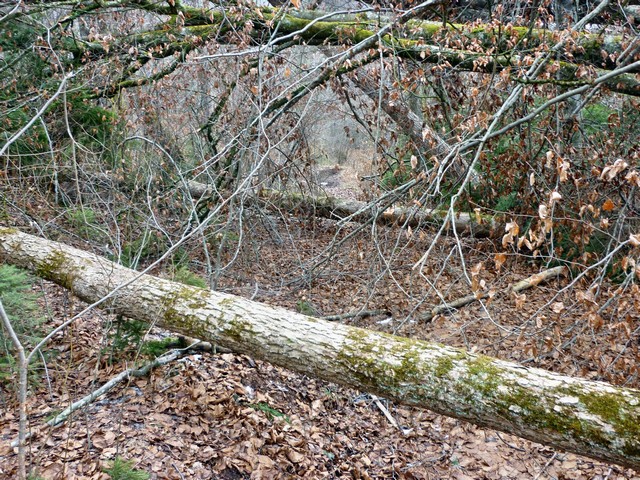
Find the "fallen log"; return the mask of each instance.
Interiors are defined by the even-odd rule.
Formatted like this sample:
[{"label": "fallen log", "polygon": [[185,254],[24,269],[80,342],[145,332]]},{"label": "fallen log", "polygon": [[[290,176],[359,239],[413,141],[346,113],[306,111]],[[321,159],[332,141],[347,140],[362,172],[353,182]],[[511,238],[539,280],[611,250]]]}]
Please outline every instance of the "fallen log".
[{"label": "fallen log", "polygon": [[[403,206],[399,205],[380,209],[377,202],[366,202],[353,199],[341,198],[324,195],[313,196],[291,191],[284,191],[262,188],[255,196],[247,197],[248,202],[259,202],[267,207],[271,204],[283,210],[309,212],[316,216],[332,219],[339,221],[344,220],[360,222],[367,222],[375,219],[376,223],[409,226],[413,228],[430,224],[440,225],[448,213],[443,210],[433,209],[416,206]],[[495,217],[481,214],[460,212],[455,215],[454,224],[457,232],[478,237],[485,237],[500,229],[504,228],[504,223],[497,221]],[[213,194],[214,190],[211,186],[194,180],[185,183],[189,193],[194,199],[201,199]]]},{"label": "fallen log", "polygon": [[[361,201],[327,196],[310,196],[297,193],[263,189],[258,195],[262,202],[272,202],[282,209],[311,211],[314,215],[337,220],[348,219],[352,221],[365,222],[374,219],[377,223],[416,227],[430,224],[441,225],[443,220],[448,215],[446,211],[415,206],[391,206],[384,209],[377,208],[376,202],[369,203]],[[463,233],[478,237],[488,236],[501,227],[495,218],[485,215],[460,212],[456,214],[453,222],[458,233]]]},{"label": "fallen log", "polygon": [[592,458],[640,470],[640,391],[553,373],[445,346],[328,322],[234,296],[175,283],[128,269],[93,254],[7,228],[0,228],[0,260],[31,270],[40,276],[63,286],[86,302],[104,300],[100,307],[133,318],[146,321],[175,332],[195,337],[315,377],[349,386],[409,405],[420,407]]}]

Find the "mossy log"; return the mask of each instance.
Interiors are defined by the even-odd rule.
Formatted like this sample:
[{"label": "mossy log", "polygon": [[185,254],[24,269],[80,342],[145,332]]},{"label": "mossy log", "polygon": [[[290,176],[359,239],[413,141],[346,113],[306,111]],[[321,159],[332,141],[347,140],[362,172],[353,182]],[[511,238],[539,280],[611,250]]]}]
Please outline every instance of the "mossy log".
[{"label": "mossy log", "polygon": [[102,300],[101,307],[126,316],[149,322],[172,331],[201,339],[311,376],[346,385],[400,402],[502,431],[574,453],[640,470],[640,391],[553,373],[445,346],[328,322],[235,296],[183,285],[133,271],[90,253],[62,244],[23,233],[15,229],[1,228],[0,233],[0,260],[28,269],[67,288],[84,301],[95,302]]},{"label": "mossy log", "polygon": [[[120,89],[138,86],[168,74],[186,59],[186,54],[205,42],[229,43],[228,33],[233,30],[246,31],[258,43],[275,34],[281,35],[275,42],[280,43],[283,38],[310,45],[350,45],[378,37],[375,41],[383,51],[421,63],[439,64],[462,70],[494,74],[508,68],[516,78],[517,72],[527,69],[536,48],[547,50],[562,39],[568,46],[557,53],[557,59],[548,74],[535,81],[561,85],[567,87],[593,84],[595,76],[620,68],[616,61],[634,38],[621,35],[601,35],[569,31],[553,31],[506,25],[460,25],[410,20],[395,34],[379,35],[380,28],[391,23],[381,23],[379,16],[355,15],[328,15],[310,17],[308,13],[269,7],[256,7],[243,10],[231,10],[192,7],[182,4],[171,5],[159,2],[132,2],[128,7],[158,14],[164,21],[149,30],[116,38],[109,42],[62,37],[56,46],[67,51],[79,62],[87,55],[98,58],[119,55],[131,66],[124,77],[100,89],[94,96],[115,96]],[[640,81],[635,74],[640,68],[636,63],[627,67],[626,73],[609,78],[602,82],[609,90],[627,95],[640,96]],[[177,56],[172,67],[161,70],[151,79],[138,75],[139,67],[154,59]],[[585,67],[593,67],[592,75],[585,76]]]},{"label": "mossy log", "polygon": [[[415,227],[431,224],[441,225],[446,215],[446,211],[416,207],[392,206],[380,211],[376,206],[376,202],[365,202],[352,199],[337,198],[325,195],[312,196],[296,193],[264,189],[258,193],[261,201],[276,204],[280,209],[295,210],[310,212],[317,216],[339,220],[348,218],[353,221],[366,222],[374,219],[377,223],[392,224]],[[455,216],[455,227],[457,232],[482,237],[490,235],[498,227],[498,223],[491,217],[471,214],[462,212]]]},{"label": "mossy log", "polygon": [[[309,195],[295,192],[266,189],[261,189],[255,197],[248,197],[248,202],[260,202],[266,206],[275,205],[280,210],[307,212],[311,215],[340,221],[346,219],[359,222],[368,222],[373,220],[381,224],[395,224],[414,228],[431,224],[440,225],[446,216],[446,211],[418,207],[394,206],[381,210],[377,206],[377,202],[367,202],[351,199],[339,198],[326,195]],[[503,228],[504,224],[487,215],[459,212],[455,217],[454,224],[457,232],[478,237],[486,237]],[[186,183],[190,195],[194,198],[199,199],[211,195],[214,190],[206,184],[191,180]]]},{"label": "mossy log", "polygon": [[[412,19],[408,21],[402,35],[407,40],[419,41],[419,44],[436,45],[449,44],[462,53],[491,51],[495,54],[511,56],[543,46],[551,46],[570,37],[567,56],[577,63],[585,63],[611,71],[619,67],[616,60],[633,38],[617,34],[606,34],[532,28],[528,26],[514,26],[510,24],[460,24]],[[375,34],[380,27],[395,21],[393,17],[376,14],[332,14],[328,12],[291,10],[285,11],[279,8],[263,7],[245,11],[243,15],[234,15],[225,11],[181,5],[177,7],[182,13],[182,20],[177,21],[178,11],[164,5],[147,3],[136,7],[170,17],[167,26],[206,28],[204,32],[192,31],[198,36],[216,34],[206,27],[222,25],[226,22],[235,22],[237,28],[249,19],[253,24],[252,36],[262,36],[265,30],[277,29],[284,35],[296,32],[302,40],[312,44],[342,43],[346,40],[356,42]],[[408,46],[414,43],[403,44],[402,39],[389,36],[382,40],[396,46]],[[141,40],[156,39],[152,30]],[[157,31],[158,38],[166,35],[166,28]]]},{"label": "mossy log", "polygon": [[[524,52],[545,45],[551,46],[564,39],[571,37],[567,51],[572,60],[579,63],[584,62],[604,69],[613,70],[619,66],[615,61],[633,39],[620,34],[600,32],[596,33],[556,30],[545,28],[532,28],[528,26],[515,26],[511,24],[457,23],[412,19],[406,23],[406,36],[413,39],[420,39],[429,44],[447,44],[461,50],[492,50],[499,54]],[[394,19],[390,16],[384,16],[377,12],[373,14],[364,13],[335,15],[325,20],[328,23],[337,23],[356,25],[360,28],[375,29],[377,25],[391,23]],[[290,12],[293,16],[310,20],[316,20],[327,15],[325,11],[310,11]]]}]

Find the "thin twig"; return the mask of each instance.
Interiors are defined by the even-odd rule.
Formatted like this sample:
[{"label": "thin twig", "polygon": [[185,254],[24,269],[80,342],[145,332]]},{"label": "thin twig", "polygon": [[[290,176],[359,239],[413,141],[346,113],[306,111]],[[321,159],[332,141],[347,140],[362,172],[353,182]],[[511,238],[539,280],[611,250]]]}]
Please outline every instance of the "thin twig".
[{"label": "thin twig", "polygon": [[26,455],[25,442],[28,437],[26,430],[27,416],[26,412],[28,371],[29,359],[25,354],[25,350],[6,313],[1,300],[0,301],[0,325],[4,326],[14,346],[17,356],[19,371],[18,398],[19,408],[19,427],[18,440],[15,441],[13,447],[18,446],[18,478],[21,480],[26,480]]},{"label": "thin twig", "polygon": [[538,480],[547,469],[553,461],[557,458],[558,454],[557,452],[553,454],[553,455],[547,462],[542,469],[538,473],[533,480]]}]

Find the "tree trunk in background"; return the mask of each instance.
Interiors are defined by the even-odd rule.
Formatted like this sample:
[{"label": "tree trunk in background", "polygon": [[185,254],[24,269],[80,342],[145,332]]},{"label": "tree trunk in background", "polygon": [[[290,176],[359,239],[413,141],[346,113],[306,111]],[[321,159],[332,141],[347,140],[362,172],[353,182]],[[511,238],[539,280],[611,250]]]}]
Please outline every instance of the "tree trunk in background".
[{"label": "tree trunk in background", "polygon": [[216,343],[237,352],[247,354],[301,373],[380,395],[404,404],[420,407],[582,455],[640,470],[640,391],[569,377],[484,356],[471,354],[459,349],[328,322],[227,294],[195,288],[133,271],[102,258],[66,245],[22,233],[15,229],[0,228],[0,259],[32,271],[67,288],[84,301],[95,302],[105,298],[100,307],[129,317],[145,321],[172,331]]},{"label": "tree trunk in background", "polygon": [[[350,221],[367,222],[374,220],[374,215],[377,223],[416,227],[431,224],[441,225],[447,211],[418,207],[392,206],[380,211],[375,211],[376,203],[326,196],[312,196],[291,192],[263,189],[259,194],[259,200],[276,205],[279,209],[308,211],[317,216],[338,220],[349,218]],[[480,237],[486,237],[497,231],[502,232],[504,225],[492,217],[485,215],[477,215],[461,212],[456,215],[454,222],[457,233]]]}]

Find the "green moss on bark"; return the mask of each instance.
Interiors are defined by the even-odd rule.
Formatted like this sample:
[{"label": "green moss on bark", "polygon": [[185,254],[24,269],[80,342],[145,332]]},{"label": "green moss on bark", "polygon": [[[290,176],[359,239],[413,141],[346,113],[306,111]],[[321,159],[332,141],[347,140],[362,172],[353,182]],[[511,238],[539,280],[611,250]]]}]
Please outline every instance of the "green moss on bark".
[{"label": "green moss on bark", "polygon": [[[425,362],[421,354],[424,344],[411,339],[376,333],[354,328],[350,331],[342,350],[338,355],[338,359],[350,373],[365,385],[370,385],[380,392],[386,392],[395,396],[404,396],[411,390],[411,395],[421,395],[422,388],[425,378],[433,378],[446,375],[454,366],[454,358],[444,358],[432,364]],[[433,384],[429,384],[429,389],[432,390]]]},{"label": "green moss on bark", "polygon": [[190,336],[203,340],[209,340],[212,334],[207,327],[206,321],[191,310],[196,311],[206,306],[207,291],[194,287],[185,286],[166,296],[163,302],[164,309],[163,324],[167,327],[184,333]]},{"label": "green moss on bark", "polygon": [[243,342],[252,343],[251,341],[247,342],[247,337],[255,335],[254,334],[253,326],[250,321],[244,320],[239,315],[235,315],[232,319],[226,321],[222,330],[222,335],[238,343]]},{"label": "green moss on bark", "polygon": [[76,276],[76,272],[72,266],[72,263],[68,261],[65,253],[60,250],[53,250],[46,258],[46,259],[38,264],[35,269],[35,274],[44,279],[52,281],[73,292],[73,283]]}]

